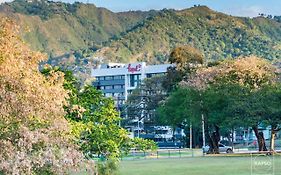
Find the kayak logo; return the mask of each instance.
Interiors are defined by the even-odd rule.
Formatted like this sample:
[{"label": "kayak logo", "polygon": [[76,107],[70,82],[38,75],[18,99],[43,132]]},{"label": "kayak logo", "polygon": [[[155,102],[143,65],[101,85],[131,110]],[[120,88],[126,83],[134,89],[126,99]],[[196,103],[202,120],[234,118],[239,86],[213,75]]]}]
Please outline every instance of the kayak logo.
[{"label": "kayak logo", "polygon": [[259,155],[251,154],[251,175],[274,175],[274,156],[270,155]]},{"label": "kayak logo", "polygon": [[129,73],[131,73],[140,72],[141,70],[141,64],[136,64],[138,65],[132,66],[130,63],[127,68]]}]

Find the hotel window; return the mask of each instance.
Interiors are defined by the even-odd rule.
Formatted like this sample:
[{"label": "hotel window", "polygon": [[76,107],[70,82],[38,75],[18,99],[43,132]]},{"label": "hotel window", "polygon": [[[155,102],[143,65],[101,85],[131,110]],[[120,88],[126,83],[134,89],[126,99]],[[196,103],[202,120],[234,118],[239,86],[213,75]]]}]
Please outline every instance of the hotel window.
[{"label": "hotel window", "polygon": [[114,85],[114,89],[122,89],[122,85]]},{"label": "hotel window", "polygon": [[112,86],[105,86],[105,88],[103,89],[109,90],[113,88]]},{"label": "hotel window", "polygon": [[134,87],[140,84],[141,78],[141,74],[133,74],[131,75],[130,76],[130,87]]},{"label": "hotel window", "polygon": [[116,75],[118,76],[114,76],[114,80],[118,80],[125,79],[125,76],[123,75]]},{"label": "hotel window", "polygon": [[107,76],[106,75],[105,80],[113,80],[113,76]]},{"label": "hotel window", "polygon": [[97,77],[98,82],[99,81],[104,80],[105,77],[103,76],[99,77]]}]

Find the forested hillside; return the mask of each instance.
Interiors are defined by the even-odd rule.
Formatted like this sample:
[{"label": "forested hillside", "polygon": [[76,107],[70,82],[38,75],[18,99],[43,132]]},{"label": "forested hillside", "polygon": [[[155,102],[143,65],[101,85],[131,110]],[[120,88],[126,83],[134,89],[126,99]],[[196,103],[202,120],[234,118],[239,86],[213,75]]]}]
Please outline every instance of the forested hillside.
[{"label": "forested hillside", "polygon": [[108,47],[103,48],[96,53],[96,55],[105,56],[109,59],[121,60],[125,61],[134,60],[145,60],[149,62],[160,62],[164,61],[166,56],[170,53],[171,49],[179,45],[189,44],[197,48],[202,51],[207,59],[212,60],[231,58],[239,56],[252,54],[272,60],[281,58],[281,24],[275,20],[264,17],[258,17],[253,19],[247,18],[240,18],[231,16],[216,12],[204,6],[200,6],[180,11],[168,10],[163,10],[160,14],[148,19],[142,24],[119,39],[110,43]]},{"label": "forested hillside", "polygon": [[86,4],[78,3],[70,4],[59,2],[55,2],[43,0],[37,0],[28,2],[24,0],[17,0],[11,3],[5,3],[0,6],[0,15],[8,16],[17,22],[24,28],[29,29],[24,31],[23,35],[25,41],[31,45],[33,49],[43,51],[54,57],[62,55],[71,51],[84,50],[87,48],[94,51],[102,47],[103,43],[117,36],[131,28],[139,22],[144,20],[146,17],[155,13],[155,11],[145,12],[137,12],[115,13],[103,8],[98,8],[92,4]]},{"label": "forested hillside", "polygon": [[13,2],[0,5],[0,16],[8,16],[22,26],[22,34],[24,41],[30,45],[35,50],[46,52],[50,56],[49,63],[56,65],[64,66],[76,72],[82,72],[87,73],[95,60],[124,62],[135,61],[146,61],[150,63],[156,63],[165,62],[170,52],[174,47],[187,44],[193,46],[198,49],[203,53],[207,60],[212,60],[225,59],[252,54],[272,60],[281,58],[281,28],[280,17],[275,17],[262,15],[253,19],[251,18],[235,17],[214,11],[205,6],[198,6],[179,11],[176,10],[166,9],[159,11],[147,11],[149,12],[136,11],[117,13],[112,12],[104,8],[98,8],[92,4],[76,3],[72,4],[42,0],[17,0]]}]

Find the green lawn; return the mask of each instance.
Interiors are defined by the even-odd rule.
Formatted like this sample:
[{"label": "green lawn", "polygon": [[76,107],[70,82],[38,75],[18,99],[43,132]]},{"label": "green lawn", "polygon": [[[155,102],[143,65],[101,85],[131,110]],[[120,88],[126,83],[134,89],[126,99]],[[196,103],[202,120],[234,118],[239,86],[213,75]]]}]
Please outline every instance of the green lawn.
[{"label": "green lawn", "polygon": [[[281,156],[267,157],[264,156],[255,158],[257,156],[249,157],[196,157],[192,158],[162,159],[133,160],[129,161],[122,161],[120,167],[119,175],[266,175],[264,174],[271,175],[281,175]],[[272,169],[275,169],[273,174]]]}]

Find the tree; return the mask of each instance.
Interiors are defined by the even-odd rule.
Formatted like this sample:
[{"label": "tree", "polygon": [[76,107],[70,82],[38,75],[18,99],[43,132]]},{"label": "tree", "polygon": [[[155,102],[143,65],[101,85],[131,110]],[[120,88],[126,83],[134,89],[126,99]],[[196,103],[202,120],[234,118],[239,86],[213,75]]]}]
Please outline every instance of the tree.
[{"label": "tree", "polygon": [[177,70],[176,67],[169,67],[167,70],[167,75],[166,73],[165,78],[162,83],[162,87],[166,90],[168,94],[169,93],[176,89],[178,85],[179,82],[182,81],[183,78],[185,74],[184,73]]},{"label": "tree", "polygon": [[193,97],[191,96],[191,91],[188,91],[184,89],[177,89],[176,91],[172,92],[169,96],[165,101],[161,103],[161,105],[157,110],[157,121],[165,125],[169,125],[175,128],[185,120],[183,119],[189,119],[187,114],[190,113],[186,110],[189,108],[186,108],[187,97]]},{"label": "tree", "polygon": [[113,100],[108,98],[103,97],[101,92],[96,90],[93,86],[87,86],[77,94],[78,100],[78,104],[72,104],[71,111],[66,117],[69,118],[73,118],[73,114],[74,115],[79,118],[78,123],[73,123],[74,126],[78,126],[82,125],[83,130],[81,131],[80,136],[81,147],[85,154],[90,156],[96,154],[104,156],[108,158],[118,158],[120,157],[123,146],[129,139],[125,130],[118,125],[120,119],[116,110],[114,104]]},{"label": "tree", "polygon": [[[222,135],[222,131],[228,133],[232,133],[236,127],[245,126],[242,119],[241,112],[240,108],[241,104],[240,104],[248,95],[250,89],[243,87],[236,84],[214,84],[209,86],[203,91],[202,100],[202,105],[205,112],[204,115],[205,116],[204,121],[205,123],[207,142],[208,140],[210,148],[209,153],[219,153],[219,142]],[[225,135],[229,138],[230,136]]]},{"label": "tree", "polygon": [[[157,122],[164,125],[168,125],[175,129],[177,127],[179,127],[184,128],[186,133],[187,133],[187,126],[191,126],[189,125],[192,124],[193,128],[193,130],[198,130],[196,129],[200,127],[200,121],[199,121],[194,117],[198,110],[198,105],[200,102],[197,95],[199,93],[195,90],[197,89],[189,88],[177,88],[176,90],[171,93],[167,99],[165,99],[157,109]],[[199,141],[199,135],[198,137],[194,137],[194,138],[198,138]],[[195,143],[196,145],[196,142],[192,142]],[[188,128],[189,131],[189,127]]]},{"label": "tree", "polygon": [[[265,143],[262,133],[258,133],[258,126],[261,121],[262,116],[257,107],[259,105],[254,97],[255,96],[249,96],[253,98],[246,98],[249,94],[263,87],[263,86],[272,84],[275,80],[275,75],[273,66],[265,60],[253,56],[245,58],[239,58],[235,60],[225,61],[217,65],[210,67],[198,69],[195,73],[190,75],[187,79],[181,82],[182,87],[192,87],[197,89],[200,91],[199,96],[201,96],[201,112],[208,118],[210,117],[210,114],[217,110],[215,109],[221,105],[218,104],[224,104],[217,101],[214,106],[210,103],[204,104],[204,100],[207,100],[210,95],[211,102],[216,102],[213,99],[217,98],[216,91],[212,92],[213,88],[221,87],[225,87],[227,88],[221,92],[226,92],[220,96],[230,95],[229,99],[235,100],[236,99],[238,103],[245,104],[242,106],[238,104],[237,108],[229,103],[233,107],[232,111],[234,112],[232,115],[240,116],[240,118],[248,117],[248,124],[251,124],[255,132],[259,145],[259,149],[263,151],[267,150],[264,143]],[[220,135],[219,130],[219,125],[214,123],[213,124],[215,128],[213,134],[214,138],[212,139],[210,136],[209,140],[215,140],[215,150],[219,139],[218,139]],[[244,90],[249,89],[241,96],[237,94],[233,96],[229,88],[232,86],[231,90],[235,90],[232,92],[237,92],[235,89],[239,89]],[[237,113],[238,107],[241,107],[242,112]],[[217,115],[225,113],[221,110]],[[208,133],[209,126],[206,126]],[[207,94],[206,99],[205,99],[204,94]],[[250,103],[249,99],[254,100]],[[225,99],[217,99],[221,100],[225,101]],[[213,116],[213,118],[217,118],[217,116]],[[204,119],[208,121],[209,119]],[[239,97],[238,99],[235,97]],[[226,102],[223,103],[227,104]]]},{"label": "tree", "polygon": [[[275,74],[275,70],[273,66],[268,62],[260,58],[252,56],[245,58],[241,58],[229,63],[226,63],[226,67],[228,66],[222,73],[224,72],[225,76],[216,76],[218,77],[216,81],[223,83],[232,84],[239,84],[240,86],[249,88],[252,92],[256,91],[264,86],[273,84],[276,78]],[[265,145],[265,141],[262,132],[258,132],[258,126],[261,122],[263,116],[256,110],[261,109],[255,106],[250,106],[248,109],[248,115],[251,120],[248,122],[252,124],[252,127],[258,140],[259,148],[260,151],[268,151]],[[259,106],[259,100],[253,98],[254,102],[249,104],[254,104]]]},{"label": "tree", "polygon": [[[118,125],[119,121],[121,120],[115,108],[114,103],[112,99],[103,97],[102,93],[90,85],[80,86],[80,82],[73,75],[71,71],[64,71],[64,81],[63,86],[68,93],[69,98],[67,100],[69,104],[64,106],[64,109],[66,112],[65,118],[71,122],[72,126],[72,131],[77,138],[77,142],[80,147],[84,153],[87,157],[92,158],[95,154],[106,157],[108,159],[117,159],[121,156],[121,151],[125,145],[130,141],[125,130]],[[55,68],[47,67],[42,72],[46,75],[44,76],[48,76],[53,72],[61,72],[60,68],[56,67]]]},{"label": "tree", "polygon": [[83,156],[73,143],[73,138],[70,133],[69,124],[64,118],[64,111],[63,107],[66,102],[67,94],[63,87],[63,74],[57,72],[53,72],[47,77],[43,76],[38,69],[39,62],[44,60],[45,56],[40,53],[30,51],[28,47],[24,45],[18,36],[18,29],[16,25],[7,19],[1,19],[0,22],[0,150],[0,174],[66,174],[81,168],[88,169],[90,174],[94,174],[92,161],[85,161]]},{"label": "tree", "polygon": [[257,91],[255,95],[260,97],[258,102],[261,103],[261,112],[263,115],[262,119],[264,123],[271,126],[271,136],[270,147],[270,151],[274,151],[275,149],[275,144],[274,144],[276,133],[281,130],[280,123],[281,125],[281,111],[280,107],[281,101],[281,85],[280,83],[276,83],[276,84],[264,87]]},{"label": "tree", "polygon": [[170,63],[175,65],[168,68],[166,76],[162,83],[162,86],[168,93],[177,88],[178,83],[184,79],[187,76],[194,71],[200,66],[198,65],[202,65],[204,61],[204,57],[202,53],[199,50],[188,45],[183,45],[185,46],[181,46],[174,48],[170,55],[169,60]]},{"label": "tree", "polygon": [[170,63],[175,63],[178,70],[182,72],[190,72],[192,68],[199,64],[203,64],[204,60],[204,57],[202,53],[197,49],[188,45],[183,45],[185,46],[181,46],[177,47],[171,52],[170,57],[169,59]]},{"label": "tree", "polygon": [[66,70],[62,70],[58,67],[46,67],[42,71],[43,74],[48,77],[53,72],[64,72],[64,80],[63,87],[68,93],[69,98],[67,100],[68,104],[63,107],[66,113],[65,118],[71,123],[72,129],[72,133],[76,138],[76,142],[87,158],[91,159],[97,156],[106,161],[98,162],[98,168],[99,174],[107,175],[116,173],[117,165],[122,153],[127,153],[132,148],[137,147],[141,147],[146,150],[156,148],[156,143],[142,139],[135,140],[128,138],[127,131],[119,126],[120,117],[119,117],[115,107],[114,101],[110,98],[103,97],[102,92],[87,84],[82,86],[78,79],[73,75],[71,71]]},{"label": "tree", "polygon": [[202,90],[191,87],[186,87],[178,89],[172,93],[158,110],[159,114],[159,120],[165,123],[170,125],[175,126],[179,125],[183,123],[192,123],[193,128],[200,128],[202,120],[201,115],[204,114],[204,119],[205,133],[210,150],[208,151],[211,153],[219,153],[218,146],[220,139],[221,131],[228,133],[234,128],[242,125],[238,117],[235,110],[231,108],[233,108],[232,104],[238,102],[248,91],[236,85],[209,85],[206,89]]},{"label": "tree", "polygon": [[166,77],[162,75],[145,79],[144,82],[140,85],[130,94],[126,103],[127,115],[128,113],[128,118],[133,119],[137,117],[143,117],[146,123],[152,124],[155,123],[155,111],[161,101],[162,101],[166,98],[167,94],[166,90],[162,87],[163,80],[164,82],[166,78]]},{"label": "tree", "polygon": [[[198,122],[202,120],[201,115],[204,116],[205,130],[211,153],[218,153],[218,144],[220,140],[221,130],[228,131],[233,131],[235,127],[247,127],[252,126],[258,141],[259,151],[267,151],[264,138],[263,133],[258,131],[258,126],[262,124],[268,124],[272,126],[272,134],[271,149],[273,149],[274,141],[274,134],[279,130],[280,116],[278,105],[280,104],[278,94],[280,93],[276,82],[278,78],[275,73],[275,68],[268,62],[260,58],[253,56],[244,58],[240,58],[233,60],[229,60],[212,64],[207,67],[199,68],[188,75],[179,83],[183,90],[178,90],[170,96],[160,109],[164,119],[173,124],[183,122],[187,117]],[[186,91],[190,95],[184,95],[182,91]],[[174,114],[172,118],[164,114]],[[184,103],[184,107],[182,107],[179,103]]]},{"label": "tree", "polygon": [[[191,86],[199,88],[204,89],[210,84],[224,84],[241,86],[241,88],[248,88],[250,92],[249,93],[256,91],[264,86],[269,85],[274,83],[276,79],[275,72],[275,68],[268,62],[260,58],[253,56],[243,58],[239,58],[235,60],[225,61],[215,66],[207,68],[203,68],[197,71],[195,75],[194,75],[186,81],[181,84]],[[258,108],[252,105],[260,105],[256,103],[247,103],[250,101],[247,99],[244,103],[244,107],[248,107],[242,111],[246,113],[240,113],[242,118],[246,116],[248,117],[248,124],[251,124],[254,131],[258,140],[259,146],[260,151],[266,151],[265,142],[262,133],[258,133],[258,126],[261,121],[262,116],[260,114],[257,110]],[[253,101],[256,102],[258,101],[251,96]],[[245,96],[240,98],[245,98]]]}]

